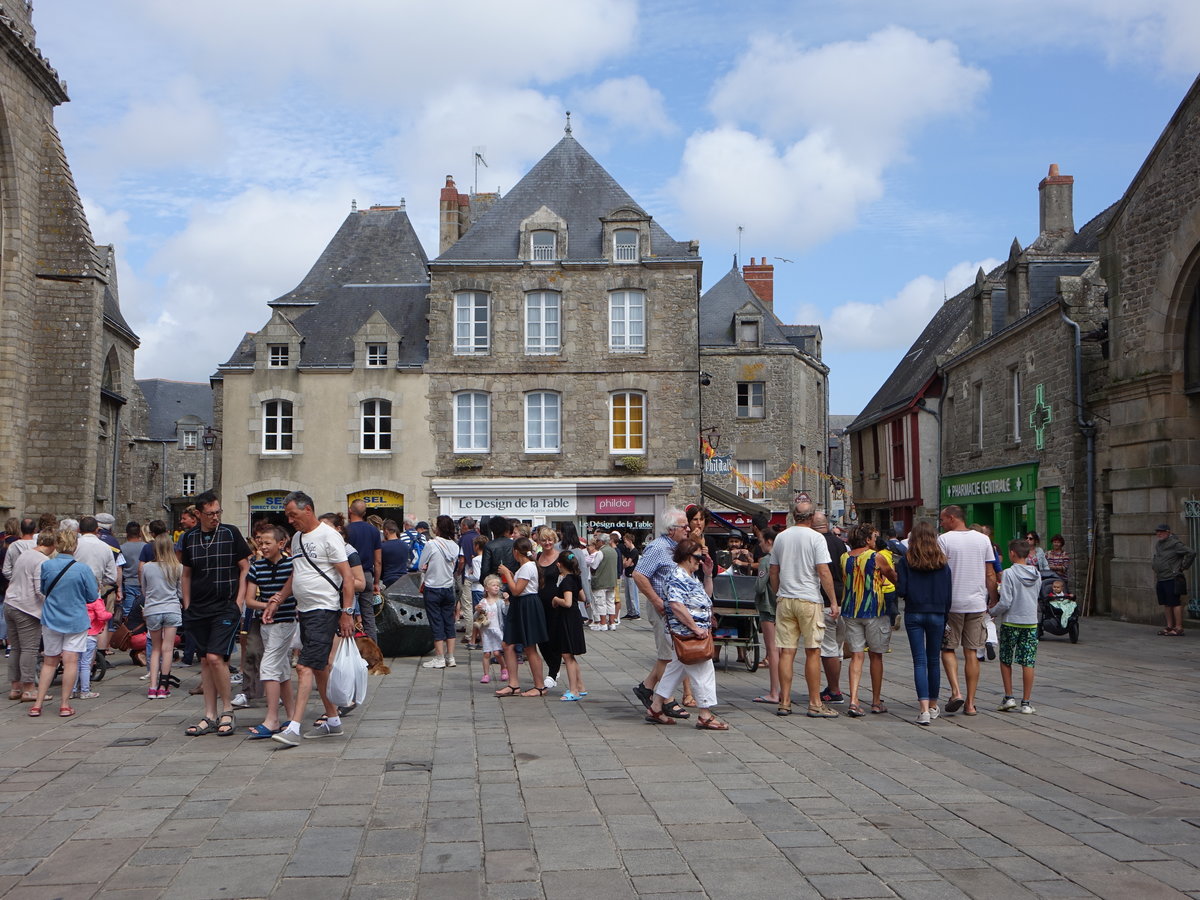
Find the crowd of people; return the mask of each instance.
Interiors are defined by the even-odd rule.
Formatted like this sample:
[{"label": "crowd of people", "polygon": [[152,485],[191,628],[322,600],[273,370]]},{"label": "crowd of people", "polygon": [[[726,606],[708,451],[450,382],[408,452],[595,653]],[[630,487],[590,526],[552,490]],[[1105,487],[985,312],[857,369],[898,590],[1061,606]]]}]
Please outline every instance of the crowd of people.
[{"label": "crowd of people", "polygon": [[[668,726],[695,716],[695,728],[722,731],[730,726],[716,716],[714,582],[725,575],[752,576],[767,666],[767,691],[752,699],[791,716],[795,661],[801,650],[807,718],[861,717],[889,712],[883,694],[884,659],[901,621],[911,652],[919,725],[927,726],[944,714],[976,715],[982,663],[999,655],[1003,693],[997,709],[1031,714],[1042,595],[1067,604],[1071,561],[1058,534],[1046,553],[1035,531],[1008,543],[1004,560],[987,527],[967,525],[961,507],[946,506],[938,522],[918,520],[907,537],[863,522],[842,533],[807,499],[795,501],[789,527],[773,527],[763,515],[744,533],[714,536],[712,514],[698,505],[663,512],[657,535],[640,547],[635,533],[597,531],[583,539],[572,525],[534,527],[499,515],[480,522],[441,515],[433,522],[380,520],[358,500],[342,513],[317,514],[311,496],[296,490],[284,500],[285,521],[254,522],[249,541],[222,517],[221,501],[211,492],[198,496],[174,535],[163,521],[127,524],[125,542],[115,539],[111,515],[9,520],[3,555],[5,647],[9,659],[10,699],[30,704],[27,715],[41,717],[56,677],[61,677],[60,717],[76,715],[72,701],[98,698],[91,681],[120,632],[145,670],[147,699],[165,699],[179,682],[172,669],[199,664],[203,712],[185,731],[190,736],[238,734],[237,711],[264,700],[264,719],[240,732],[286,746],[343,734],[341,717],[354,709],[332,703],[328,691],[330,662],[341,640],[378,638],[375,612],[399,577],[415,572],[435,650],[422,669],[457,669],[456,643],[480,652],[480,684],[498,681],[497,698],[540,698],[561,685],[559,701],[576,702],[588,696],[584,665],[590,632],[612,632],[624,621],[647,618],[654,641],[654,662],[633,690],[649,723]],[[1196,556],[1162,525],[1153,562],[1169,635],[1182,634],[1179,581]],[[315,689],[323,713],[306,726],[306,707]],[[842,691],[843,660],[849,660],[846,690]],[[229,665],[240,644],[240,667]]]}]

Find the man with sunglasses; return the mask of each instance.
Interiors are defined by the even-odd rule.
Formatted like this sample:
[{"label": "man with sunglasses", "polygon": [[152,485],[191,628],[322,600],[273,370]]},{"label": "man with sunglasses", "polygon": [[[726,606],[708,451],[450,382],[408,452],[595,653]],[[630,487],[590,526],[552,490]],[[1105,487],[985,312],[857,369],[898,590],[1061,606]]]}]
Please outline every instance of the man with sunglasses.
[{"label": "man with sunglasses", "polygon": [[[645,546],[634,570],[633,579],[639,591],[649,602],[646,608],[646,615],[655,638],[656,661],[647,677],[633,688],[633,692],[648,709],[651,705],[654,691],[669,662],[675,658],[671,640],[667,635],[664,619],[664,600],[667,583],[677,568],[673,556],[677,544],[687,536],[688,524],[686,514],[677,508],[668,508],[660,518],[661,535]],[[674,718],[686,718],[690,715],[673,697],[663,702],[663,712]]]},{"label": "man with sunglasses", "polygon": [[185,731],[190,737],[214,733],[223,736],[235,733],[228,662],[238,638],[242,610],[238,602],[249,566],[250,548],[237,527],[221,523],[221,504],[216,494],[208,490],[195,499],[200,523],[180,537],[182,566],[181,587],[184,624],[201,657],[201,680],[205,709],[204,717]]}]

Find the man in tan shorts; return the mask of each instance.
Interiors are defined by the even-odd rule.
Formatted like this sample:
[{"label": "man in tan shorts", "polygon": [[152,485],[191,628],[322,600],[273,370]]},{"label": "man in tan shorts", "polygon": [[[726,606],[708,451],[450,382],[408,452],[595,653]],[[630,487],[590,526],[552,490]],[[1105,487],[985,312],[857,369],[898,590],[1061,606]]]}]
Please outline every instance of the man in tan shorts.
[{"label": "man in tan shorts", "polygon": [[776,642],[780,649],[780,703],[776,715],[791,716],[791,688],[795,656],[802,642],[805,653],[805,678],[809,694],[807,716],[835,719],[839,714],[821,702],[821,646],[825,630],[825,611],[821,589],[832,599],[828,614],[836,620],[840,613],[830,568],[831,562],[826,539],[812,528],[816,507],[809,501],[797,500],[793,505],[792,515],[795,524],[776,537],[769,575],[770,583],[778,598],[776,610]]}]

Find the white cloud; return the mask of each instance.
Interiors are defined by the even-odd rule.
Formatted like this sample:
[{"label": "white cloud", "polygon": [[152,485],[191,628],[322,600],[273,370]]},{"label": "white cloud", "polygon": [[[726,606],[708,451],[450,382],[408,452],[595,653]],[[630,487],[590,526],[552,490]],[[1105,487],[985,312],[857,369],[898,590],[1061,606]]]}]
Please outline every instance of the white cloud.
[{"label": "white cloud", "polygon": [[895,296],[877,303],[851,301],[836,307],[827,316],[821,316],[820,311],[812,307],[805,308],[806,320],[818,321],[822,327],[824,346],[832,351],[903,349],[908,348],[927,325],[946,298],[954,296],[973,282],[980,267],[987,273],[1002,261],[990,258],[977,262],[964,261],[955,265],[941,279],[925,275],[916,277],[903,286]]},{"label": "white cloud", "polygon": [[614,132],[619,132],[624,138],[669,135],[678,130],[667,112],[663,93],[652,87],[640,74],[625,77],[609,79],[575,96],[571,101],[586,114],[591,114],[606,119]]},{"label": "white cloud", "polygon": [[756,233],[776,235],[786,249],[804,249],[853,226],[862,207],[882,197],[884,170],[902,159],[908,140],[931,120],[968,111],[989,83],[987,73],[962,63],[955,47],[947,41],[931,41],[894,26],[857,42],[840,42],[806,50],[789,39],[769,36],[754,38],[731,72],[716,84],[710,106],[721,125],[690,136],[672,192],[691,225],[703,238],[725,233],[739,224]]}]

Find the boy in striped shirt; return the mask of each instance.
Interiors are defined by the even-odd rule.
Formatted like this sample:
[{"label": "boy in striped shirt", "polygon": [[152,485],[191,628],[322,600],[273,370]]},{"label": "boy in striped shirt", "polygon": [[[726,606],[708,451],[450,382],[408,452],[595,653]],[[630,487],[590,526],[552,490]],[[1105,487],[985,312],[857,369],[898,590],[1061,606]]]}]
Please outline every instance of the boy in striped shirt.
[{"label": "boy in striped shirt", "polygon": [[[281,695],[287,710],[292,706],[290,651],[297,634],[298,626],[295,597],[290,595],[277,605],[271,622],[261,624],[263,650],[259,669],[267,705],[264,723],[248,728],[253,739],[264,739],[281,730],[279,715]],[[268,607],[264,600],[282,590],[292,575],[293,562],[285,553],[290,539],[285,529],[276,525],[262,528],[255,534],[255,543],[261,557],[252,562],[246,580],[244,601],[246,606],[260,614]]]}]

